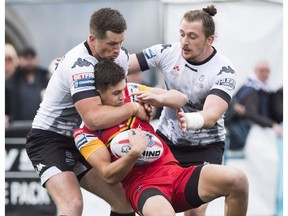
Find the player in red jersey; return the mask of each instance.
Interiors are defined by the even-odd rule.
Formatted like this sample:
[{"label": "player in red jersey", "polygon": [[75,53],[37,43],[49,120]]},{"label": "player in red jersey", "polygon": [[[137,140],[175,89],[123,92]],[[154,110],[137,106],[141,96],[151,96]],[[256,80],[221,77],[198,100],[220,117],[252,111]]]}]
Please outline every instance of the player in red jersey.
[{"label": "player in red jersey", "polygon": [[[128,200],[135,211],[141,215],[163,215],[168,216],[197,207],[204,203],[209,202],[224,195],[226,204],[225,215],[241,216],[246,215],[248,200],[248,181],[246,175],[238,169],[221,165],[215,165],[209,164],[182,168],[174,157],[166,144],[154,131],[153,127],[147,122],[133,116],[119,125],[107,129],[91,131],[83,124],[80,128],[75,130],[74,135],[75,142],[78,149],[88,162],[94,167],[107,183],[112,184],[122,183]],[[104,105],[108,105],[119,106],[130,101],[139,102],[143,99],[150,102],[154,106],[167,106],[173,109],[176,109],[184,105],[187,101],[187,97],[183,94],[175,90],[168,91],[163,89],[157,89],[137,84],[126,84],[125,73],[121,67],[107,59],[95,65],[95,85],[98,92]],[[147,147],[149,140],[148,136],[143,136],[143,130],[151,133],[158,137],[162,142],[164,149],[162,156],[157,160],[148,164],[140,166],[135,165],[136,161],[140,158],[142,153]],[[129,141],[132,149],[124,156],[118,159],[112,155],[109,144],[114,137],[121,132],[130,129],[135,133],[129,132]]]}]

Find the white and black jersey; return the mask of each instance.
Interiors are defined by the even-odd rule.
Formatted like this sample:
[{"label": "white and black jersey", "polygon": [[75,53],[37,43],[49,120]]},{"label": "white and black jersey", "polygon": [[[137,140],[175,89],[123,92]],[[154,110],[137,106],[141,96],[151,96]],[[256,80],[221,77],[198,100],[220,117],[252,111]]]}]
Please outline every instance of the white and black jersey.
[{"label": "white and black jersey", "polygon": [[[165,84],[167,89],[176,89],[187,95],[188,99],[188,103],[183,108],[185,112],[196,112],[202,110],[206,97],[210,94],[217,95],[229,103],[234,91],[236,83],[236,75],[231,62],[214,48],[213,54],[206,60],[200,63],[187,62],[181,55],[181,51],[182,51],[180,43],[175,43],[173,44],[159,44],[146,49],[136,55],[142,71],[152,68],[158,67],[161,70]],[[192,146],[204,145],[225,140],[224,116],[221,117],[214,126],[208,129],[190,130],[184,133],[180,130],[176,116],[176,111],[169,108],[165,107],[161,115],[159,124],[158,125],[158,130],[176,145],[185,145]]]},{"label": "white and black jersey", "polygon": [[[87,42],[82,42],[82,43],[70,50],[61,61],[52,76],[47,87],[43,100],[32,124],[32,128],[52,131],[69,137],[73,137],[73,132],[76,127],[79,126],[82,121],[74,105],[74,103],[82,99],[92,97],[97,95],[94,84],[94,65],[98,63],[98,61],[92,54]],[[127,51],[123,48],[115,61],[118,64],[127,72],[129,63],[129,56]]]}]

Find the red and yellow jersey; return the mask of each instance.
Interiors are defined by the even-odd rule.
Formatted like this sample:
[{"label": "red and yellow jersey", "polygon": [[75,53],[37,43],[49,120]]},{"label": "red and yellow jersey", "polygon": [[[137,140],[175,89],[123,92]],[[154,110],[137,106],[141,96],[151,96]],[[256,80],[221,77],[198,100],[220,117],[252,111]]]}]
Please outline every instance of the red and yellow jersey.
[{"label": "red and yellow jersey", "polygon": [[[162,156],[157,160],[149,164],[141,166],[135,166],[135,169],[142,169],[143,167],[147,168],[147,166],[163,165],[164,164],[173,162],[174,163],[178,163],[171,153],[169,148],[163,140],[155,133],[154,129],[150,123],[146,121],[141,120],[133,116],[127,120],[122,122],[122,123],[108,129],[93,131],[91,131],[84,125],[74,131],[74,137],[76,146],[84,157],[88,159],[91,154],[99,149],[103,147],[107,147],[110,152],[111,157],[113,162],[116,158],[112,154],[109,146],[111,141],[115,136],[123,131],[128,130],[132,128],[139,128],[143,130],[153,134],[158,137],[161,141],[163,145],[164,149]],[[130,96],[132,92],[149,90],[150,88],[146,86],[138,84],[132,83],[128,83],[125,91],[126,97],[125,102],[131,102],[129,101],[137,102],[137,98],[133,96]]]}]

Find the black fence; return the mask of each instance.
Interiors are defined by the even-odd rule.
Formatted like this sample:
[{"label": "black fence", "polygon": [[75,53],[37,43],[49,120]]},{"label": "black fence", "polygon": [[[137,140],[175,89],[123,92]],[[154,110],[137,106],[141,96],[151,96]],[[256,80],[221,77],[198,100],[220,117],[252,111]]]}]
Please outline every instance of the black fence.
[{"label": "black fence", "polygon": [[39,178],[34,170],[32,165],[27,155],[25,148],[26,136],[31,127],[31,121],[21,121],[15,122],[9,128],[5,130],[5,216],[18,216],[22,215],[37,216],[55,216],[57,212],[55,204],[47,192],[47,190],[41,186]]}]

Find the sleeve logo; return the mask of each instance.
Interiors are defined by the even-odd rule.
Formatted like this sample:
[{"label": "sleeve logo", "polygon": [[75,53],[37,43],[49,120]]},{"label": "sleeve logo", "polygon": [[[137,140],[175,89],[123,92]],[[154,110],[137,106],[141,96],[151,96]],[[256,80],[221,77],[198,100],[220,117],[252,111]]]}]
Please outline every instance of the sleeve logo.
[{"label": "sleeve logo", "polygon": [[75,66],[84,67],[89,67],[91,64],[93,67],[93,64],[85,59],[79,58],[77,60],[72,67],[73,68],[77,67]]},{"label": "sleeve logo", "polygon": [[223,66],[219,73],[218,72],[217,76],[222,74],[223,73],[228,73],[235,74],[235,72],[230,66],[226,67],[227,66]]}]

